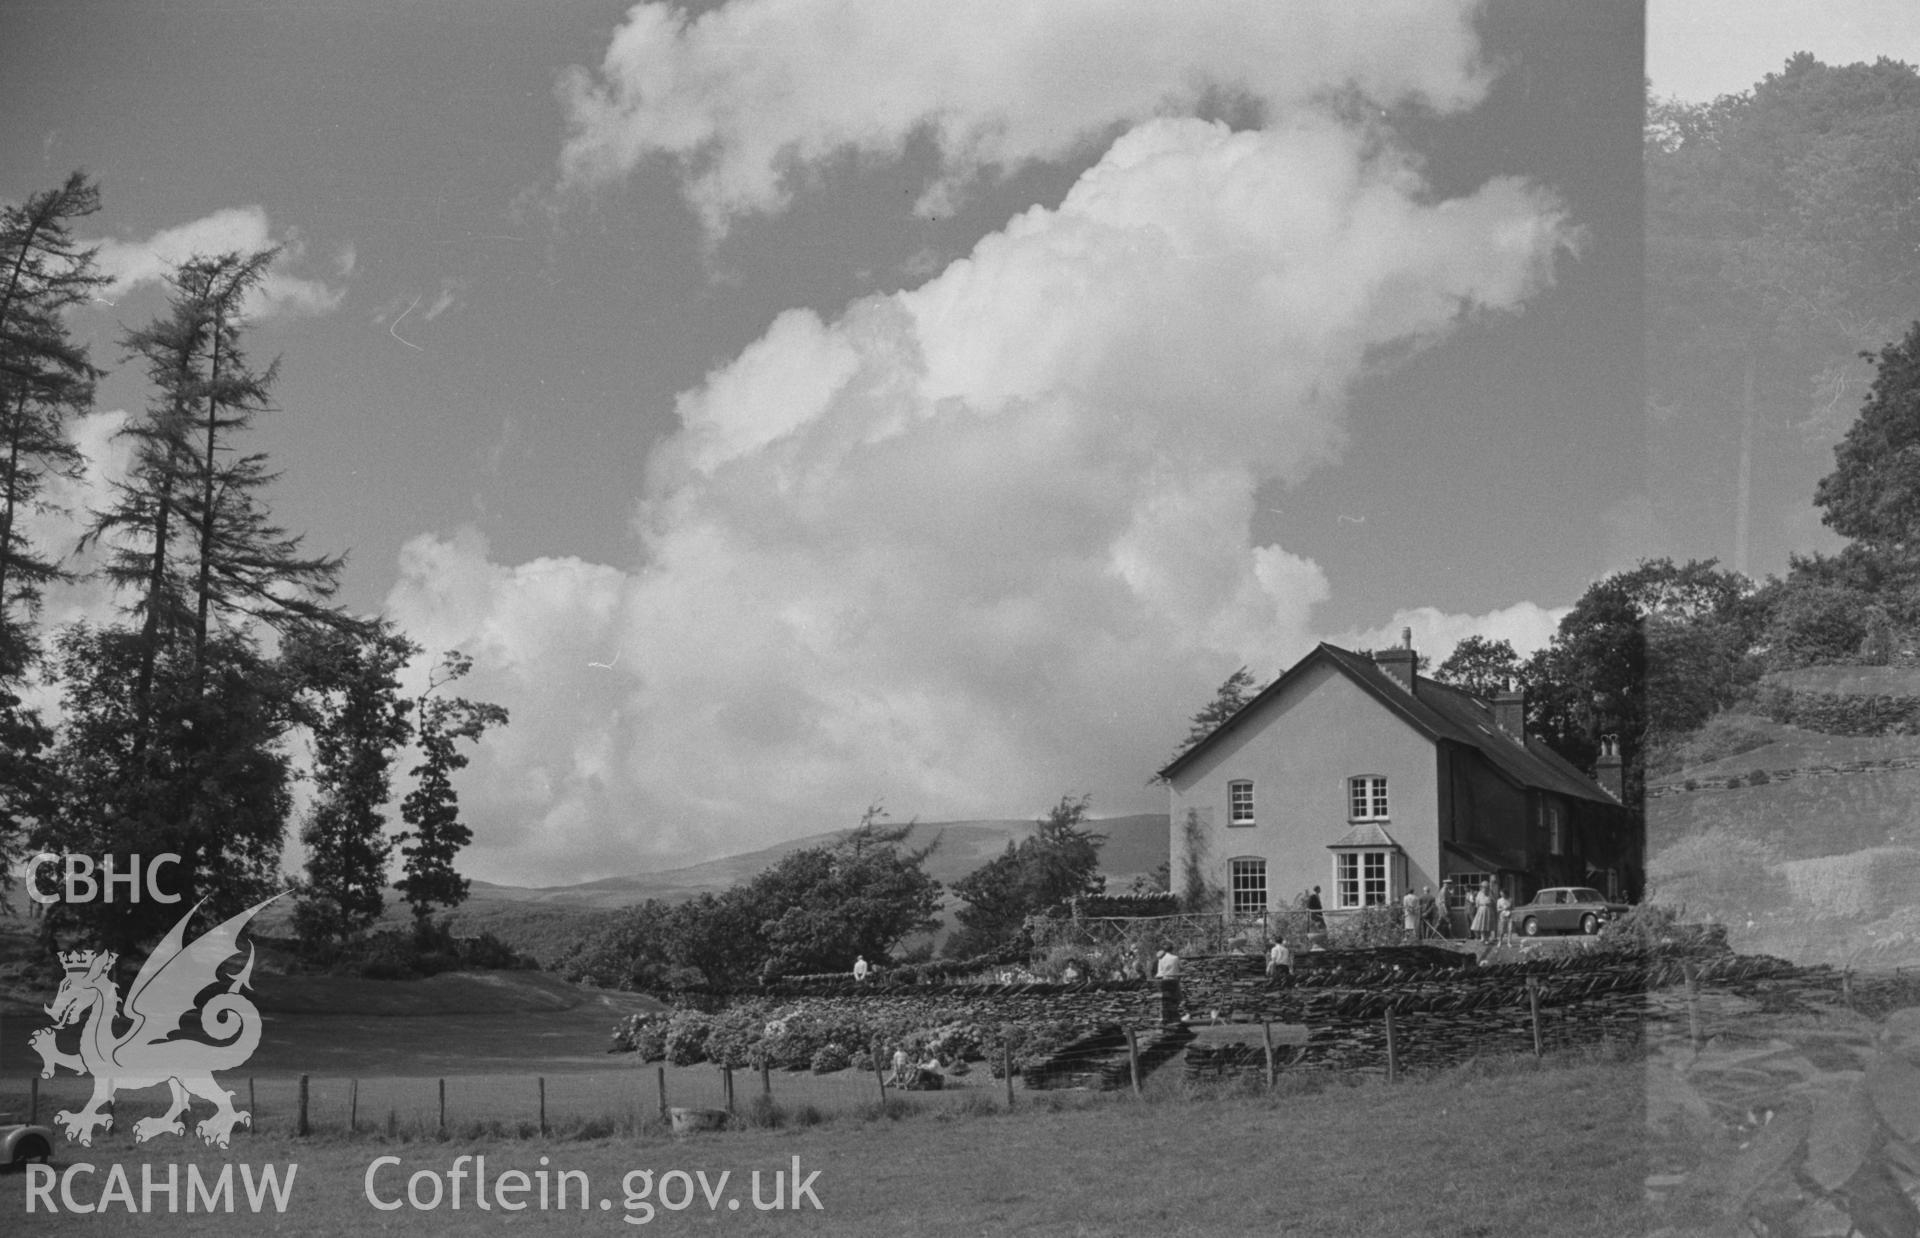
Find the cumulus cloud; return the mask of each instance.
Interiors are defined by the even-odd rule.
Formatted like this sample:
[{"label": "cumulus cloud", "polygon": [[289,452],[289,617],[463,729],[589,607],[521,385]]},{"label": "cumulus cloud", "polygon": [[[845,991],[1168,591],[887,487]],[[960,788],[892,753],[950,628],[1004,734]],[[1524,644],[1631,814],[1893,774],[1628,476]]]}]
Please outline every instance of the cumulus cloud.
[{"label": "cumulus cloud", "polygon": [[1396,612],[1386,624],[1372,629],[1352,631],[1329,639],[1334,643],[1352,649],[1377,649],[1400,645],[1404,631],[1411,630],[1414,647],[1438,666],[1447,659],[1461,640],[1476,635],[1495,642],[1506,640],[1522,658],[1547,645],[1571,607],[1546,608],[1532,602],[1521,602],[1478,615],[1445,612],[1433,607],[1410,608]]},{"label": "cumulus cloud", "polygon": [[575,67],[559,83],[570,131],[561,160],[563,186],[582,187],[619,180],[652,155],[672,159],[684,170],[686,196],[714,236],[741,214],[779,211],[811,169],[840,154],[874,159],[897,155],[916,134],[930,136],[942,166],[918,204],[922,213],[943,214],[970,177],[1071,154],[1122,124],[1193,109],[1208,98],[1236,97],[1275,112],[1338,91],[1352,91],[1380,104],[1412,99],[1446,110],[1475,101],[1486,85],[1470,23],[1475,0],[1378,0],[1361,6],[1336,0],[1278,4],[1265,0],[1229,0],[1201,5],[1125,0],[1096,4],[1033,4],[1025,0],[901,0],[853,8],[834,0],[736,0],[694,17],[665,2],[634,6],[595,71]]},{"label": "cumulus cloud", "polygon": [[[1123,133],[1055,208],[1030,208],[918,288],[857,300],[834,318],[796,309],[678,400],[681,432],[653,454],[633,525],[642,560],[632,572],[565,559],[501,566],[475,533],[410,543],[389,607],[404,626],[477,655],[476,692],[510,705],[515,721],[474,774],[490,821],[475,859],[549,877],[635,870],[651,858],[714,854],[852,821],[877,796],[902,816],[1028,815],[1068,790],[1139,788],[1180,737],[1187,704],[1235,664],[1282,665],[1309,648],[1329,583],[1319,565],[1280,546],[1248,543],[1257,487],[1295,482],[1340,456],[1346,392],[1380,349],[1436,340],[1469,315],[1513,310],[1545,283],[1571,229],[1551,198],[1513,179],[1439,202],[1407,157],[1314,111],[1249,132],[1190,118],[1150,118]],[[1548,613],[1521,605],[1458,626],[1530,645]]]},{"label": "cumulus cloud", "polygon": [[[138,241],[108,240],[99,242],[98,269],[111,280],[110,292],[116,298],[140,286],[162,282],[188,258],[232,252],[254,252],[278,245],[283,253],[247,299],[243,311],[253,319],[281,316],[314,316],[333,311],[345,297],[345,288],[324,279],[293,274],[305,261],[307,245],[296,230],[288,229],[276,239],[266,211],[258,206],[220,209],[198,220],[162,230]],[[343,280],[351,271],[355,258],[350,247],[335,254],[330,263]]]}]

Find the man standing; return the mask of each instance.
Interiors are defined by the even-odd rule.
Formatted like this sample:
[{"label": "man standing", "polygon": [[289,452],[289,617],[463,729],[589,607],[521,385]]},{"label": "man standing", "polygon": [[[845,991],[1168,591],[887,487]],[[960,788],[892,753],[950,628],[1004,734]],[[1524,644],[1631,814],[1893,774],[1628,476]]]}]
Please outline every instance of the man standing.
[{"label": "man standing", "polygon": [[1180,984],[1181,960],[1171,949],[1161,949],[1158,953],[1156,976],[1160,990],[1163,1027],[1173,1027],[1181,1022],[1181,988]]},{"label": "man standing", "polygon": [[1315,885],[1307,897],[1305,905],[1307,909],[1311,914],[1311,924],[1314,931],[1324,932],[1326,925],[1321,898],[1321,886]]}]

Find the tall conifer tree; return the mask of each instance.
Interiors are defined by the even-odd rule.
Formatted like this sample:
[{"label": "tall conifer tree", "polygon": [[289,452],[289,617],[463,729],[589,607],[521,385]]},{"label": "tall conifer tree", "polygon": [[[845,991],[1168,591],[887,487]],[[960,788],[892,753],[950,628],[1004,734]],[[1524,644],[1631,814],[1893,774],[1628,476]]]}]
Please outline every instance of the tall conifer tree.
[{"label": "tall conifer tree", "polygon": [[49,476],[77,474],[82,461],[66,429],[71,418],[91,410],[95,382],[101,372],[91,364],[85,348],[73,342],[64,320],[67,311],[88,299],[106,280],[94,270],[94,250],[81,248],[71,235],[70,222],[99,210],[98,187],[77,170],[59,188],[36,194],[20,205],[0,207],[0,675],[17,675],[25,663],[28,640],[13,616],[16,604],[33,605],[44,585],[66,577],[57,557],[31,543],[22,531],[22,516],[39,505]]}]

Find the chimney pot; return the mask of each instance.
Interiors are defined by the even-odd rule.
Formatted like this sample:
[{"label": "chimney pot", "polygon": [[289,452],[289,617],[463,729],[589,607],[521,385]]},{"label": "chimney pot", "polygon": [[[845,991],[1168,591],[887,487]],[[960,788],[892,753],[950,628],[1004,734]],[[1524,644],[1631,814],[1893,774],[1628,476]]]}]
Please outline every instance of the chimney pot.
[{"label": "chimney pot", "polygon": [[1524,746],[1526,741],[1525,726],[1526,697],[1524,690],[1517,688],[1509,678],[1507,688],[1496,695],[1493,705],[1494,717],[1497,728],[1516,742]]},{"label": "chimney pot", "polygon": [[1403,646],[1375,651],[1372,656],[1377,666],[1394,680],[1398,686],[1411,693],[1414,689],[1416,674],[1417,656],[1410,644],[1410,631],[1402,637],[1409,642]]},{"label": "chimney pot", "polygon": [[1601,752],[1596,762],[1595,779],[1602,789],[1617,801],[1624,802],[1624,776],[1623,759],[1619,752],[1618,737],[1614,735],[1601,736]]}]

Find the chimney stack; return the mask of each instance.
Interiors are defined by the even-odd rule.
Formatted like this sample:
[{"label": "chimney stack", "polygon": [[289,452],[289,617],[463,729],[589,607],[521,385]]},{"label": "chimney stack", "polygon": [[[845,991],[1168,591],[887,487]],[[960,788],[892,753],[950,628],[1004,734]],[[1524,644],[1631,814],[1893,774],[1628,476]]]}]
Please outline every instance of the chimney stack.
[{"label": "chimney stack", "polygon": [[1505,689],[1497,694],[1493,703],[1494,720],[1498,729],[1516,742],[1524,746],[1526,738],[1525,731],[1526,694],[1510,679]]},{"label": "chimney stack", "polygon": [[1601,751],[1596,763],[1595,779],[1601,788],[1617,801],[1624,802],[1624,781],[1623,762],[1618,750],[1618,736],[1606,735],[1600,738]]},{"label": "chimney stack", "polygon": [[1409,693],[1413,692],[1416,674],[1416,654],[1413,648],[1410,628],[1403,628],[1401,647],[1377,651],[1372,655],[1375,663]]}]

